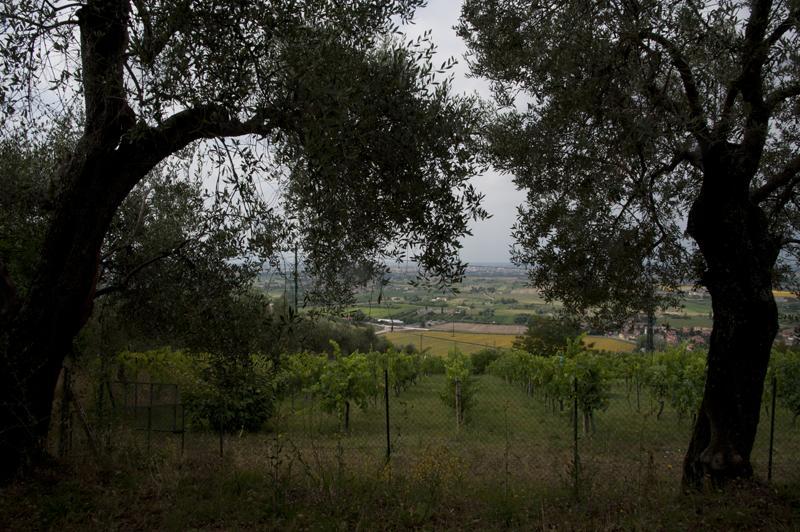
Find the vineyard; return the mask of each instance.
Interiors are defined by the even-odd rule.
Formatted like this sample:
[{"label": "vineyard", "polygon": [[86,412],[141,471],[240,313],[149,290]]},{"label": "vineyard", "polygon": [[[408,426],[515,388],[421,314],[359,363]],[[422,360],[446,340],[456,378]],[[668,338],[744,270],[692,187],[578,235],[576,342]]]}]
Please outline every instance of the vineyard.
[{"label": "vineyard", "polygon": [[[67,523],[66,528],[80,528],[89,513],[103,516],[101,523],[118,520],[119,493],[136,501],[124,519],[131,528],[181,528],[180,523],[203,529],[223,522],[228,529],[269,522],[272,528],[310,528],[334,514],[332,525],[349,520],[377,528],[388,518],[392,528],[422,528],[438,515],[455,510],[469,529],[476,521],[539,523],[543,507],[548,528],[568,523],[576,529],[606,507],[626,514],[624,522],[654,528],[669,506],[680,516],[684,506],[674,496],[704,380],[704,355],[679,348],[653,354],[600,352],[587,349],[584,338],[575,338],[558,355],[546,357],[511,349],[484,349],[469,354],[454,350],[444,356],[395,349],[347,353],[334,342],[330,353],[298,352],[273,360],[257,354],[237,360],[164,348],[145,352],[123,352],[114,357],[110,381],[99,366],[72,366],[69,391],[59,390],[59,398],[71,397],[75,405],[66,412],[58,400],[50,445],[71,467],[105,476],[103,464],[113,464],[110,486],[73,495],[74,485],[62,483],[31,510],[0,503],[0,513],[26,522],[31,511],[37,523]],[[794,420],[800,411],[800,356],[795,352],[774,351],[767,381],[761,422],[751,458],[758,478],[770,477],[776,490],[800,482],[800,467],[794,457],[800,447],[800,430]],[[750,502],[744,507],[751,522],[762,523],[761,506]],[[61,505],[72,496],[91,501],[77,510]],[[161,492],[171,511],[151,496]],[[770,518],[783,523],[792,519],[781,514]]]},{"label": "vineyard", "polygon": [[[182,382],[188,422],[187,454],[218,452],[207,436],[221,431],[238,437],[226,436],[225,453],[245,453],[253,443],[279,437],[287,448],[307,462],[382,465],[389,456],[397,471],[415,471],[422,457],[444,452],[472,475],[493,477],[503,470],[510,481],[527,482],[546,487],[581,485],[584,490],[597,485],[658,482],[677,483],[692,422],[702,396],[706,355],[679,348],[651,355],[589,351],[578,337],[559,356],[545,357],[511,349],[478,351],[468,354],[453,349],[446,357],[394,350],[345,354],[335,347],[333,357],[304,353],[287,356],[279,368],[255,356],[245,394],[219,393],[208,377],[209,359],[171,352],[127,353],[119,360],[130,369]],[[784,481],[800,480],[800,468],[791,457],[800,446],[800,432],[794,422],[800,411],[800,358],[796,353],[774,352],[767,382],[777,382],[774,446],[774,475]],[[772,388],[769,384],[764,391],[764,413],[752,460],[759,475],[767,477]]]}]

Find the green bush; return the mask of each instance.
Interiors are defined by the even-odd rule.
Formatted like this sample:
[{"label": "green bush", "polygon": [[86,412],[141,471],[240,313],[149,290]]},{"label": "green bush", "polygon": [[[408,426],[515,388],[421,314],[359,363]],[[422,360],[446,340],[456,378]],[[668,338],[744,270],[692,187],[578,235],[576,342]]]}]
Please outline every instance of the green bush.
[{"label": "green bush", "polygon": [[184,401],[187,414],[194,424],[208,427],[216,431],[232,432],[241,430],[251,432],[258,431],[273,413],[275,398],[275,381],[270,376],[271,363],[258,356],[253,356],[246,358],[213,355],[208,365],[200,372],[200,379],[197,386],[189,389],[184,393]]},{"label": "green bush", "polygon": [[368,399],[376,394],[377,383],[371,369],[370,359],[364,354],[356,352],[348,355],[342,355],[339,346],[331,340],[334,350],[334,359],[328,361],[323,370],[318,382],[309,389],[321,400],[321,406],[325,411],[338,414],[343,422],[344,430],[349,430],[351,405],[355,404],[365,410],[368,406]]},{"label": "green bush", "polygon": [[475,382],[471,375],[472,371],[470,359],[458,349],[450,350],[447,359],[444,361],[446,378],[444,388],[441,393],[442,400],[451,408],[456,408],[457,388],[460,388],[460,396],[458,417],[462,422],[466,420],[469,412],[475,404]]},{"label": "green bush", "polygon": [[445,360],[441,357],[428,353],[424,353],[421,358],[421,370],[424,375],[440,375],[445,374]]},{"label": "green bush", "polygon": [[[777,398],[781,404],[790,410],[795,421],[800,414],[800,354],[796,351],[784,351],[774,350],[771,357],[769,373],[777,379]],[[771,394],[771,382],[765,383],[765,390],[767,394]]]},{"label": "green bush", "polygon": [[304,352],[300,352],[285,356],[281,364],[280,379],[280,385],[279,389],[282,396],[288,396],[292,397],[301,392],[309,390],[311,386],[318,382],[327,364],[327,355]]},{"label": "green bush", "polygon": [[473,374],[480,375],[485,373],[488,366],[500,357],[499,351],[492,349],[483,349],[473,353],[470,356]]},{"label": "green bush", "polygon": [[199,353],[195,354],[164,348],[143,352],[121,352],[115,358],[122,379],[130,381],[145,380],[156,382],[173,383],[178,385],[188,420],[192,425],[210,428],[216,431],[257,431],[273,413],[276,383],[272,363],[267,357],[256,355],[238,357]]},{"label": "green bush", "polygon": [[181,350],[174,350],[169,347],[162,348],[139,352],[129,351],[123,351],[117,354],[114,358],[119,380],[126,381],[145,380],[155,382],[173,383],[184,389],[196,386],[200,378],[200,373],[208,364],[208,356],[204,354],[190,354]]},{"label": "green bush", "polygon": [[644,372],[644,382],[659,405],[657,419],[661,416],[665,404],[672,406],[680,418],[689,414],[693,417],[699,409],[704,387],[706,362],[704,354],[688,352],[685,345],[671,348],[665,352],[655,354]]},{"label": "green bush", "polygon": [[396,396],[416,382],[417,377],[420,372],[422,363],[420,357],[416,353],[412,354],[402,352],[398,352],[390,349],[386,354],[389,377],[390,384],[394,390]]}]

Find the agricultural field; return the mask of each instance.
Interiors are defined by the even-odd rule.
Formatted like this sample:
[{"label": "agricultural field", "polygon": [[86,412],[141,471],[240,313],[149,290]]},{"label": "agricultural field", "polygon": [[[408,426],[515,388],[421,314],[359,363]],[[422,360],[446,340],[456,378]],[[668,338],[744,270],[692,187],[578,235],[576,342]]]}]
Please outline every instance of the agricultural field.
[{"label": "agricultural field", "polygon": [[[370,286],[356,294],[356,302],[346,312],[357,313],[367,319],[396,319],[408,324],[417,324],[438,320],[485,324],[524,325],[530,316],[555,314],[561,306],[558,302],[547,303],[536,289],[526,286],[526,279],[523,272],[509,267],[501,269],[499,274],[489,275],[496,268],[475,266],[469,271],[462,282],[449,291],[438,292],[410,285],[413,275],[404,271],[393,273],[387,285],[380,290]],[[712,324],[711,298],[696,295],[693,287],[684,287],[687,293],[678,308],[669,309],[657,314],[657,324],[675,329],[690,328],[710,328]],[[800,324],[800,302],[791,291],[774,290],[779,309],[781,328],[788,328]],[[292,294],[289,284],[280,277],[270,282],[264,281],[261,286],[274,298],[288,297]]]},{"label": "agricultural field", "polygon": [[636,347],[635,343],[620,339],[600,336],[586,336],[584,343],[595,350],[602,351],[627,353],[634,351]]},{"label": "agricultural field", "polygon": [[430,330],[447,331],[452,331],[476,333],[483,333],[521,335],[526,332],[527,327],[522,325],[509,325],[453,322],[451,323],[438,323],[430,326]]},{"label": "agricultural field", "polygon": [[[465,332],[457,327],[471,324],[456,324],[455,333],[447,330],[448,325],[442,324],[438,330],[397,330],[385,333],[385,337],[397,346],[413,345],[417,350],[422,351],[426,349],[432,354],[439,356],[446,356],[451,349],[458,348],[462,353],[469,354],[483,349],[502,348],[510,348],[516,338],[516,334],[502,334],[486,332]],[[633,342],[618,339],[599,336],[587,336],[584,342],[593,349],[612,352],[632,352],[636,347]],[[493,327],[477,325],[477,328]]]},{"label": "agricultural field", "polygon": [[419,351],[428,350],[433,355],[443,356],[447,355],[449,351],[455,348],[466,354],[489,348],[510,348],[517,336],[512,334],[476,333],[459,331],[453,332],[428,330],[429,331],[398,331],[386,333],[385,337],[397,346],[414,345]]},{"label": "agricultural field", "polygon": [[[282,402],[271,429],[294,442],[295,448],[345,455],[351,452],[354,460],[383,459],[389,440],[391,459],[399,471],[416,468],[419,457],[446,448],[445,457],[474,478],[496,479],[500,471],[512,482],[534,484],[580,483],[587,490],[643,489],[651,482],[677,483],[693,419],[702,395],[705,368],[704,355],[676,349],[653,355],[594,354],[571,342],[565,357],[542,357],[516,352],[504,352],[481,364],[479,355],[449,354],[443,361],[416,355],[392,354],[350,355],[365,365],[346,365],[354,372],[347,382],[364,381],[364,388],[347,388],[353,395],[350,403],[341,403],[344,391],[336,391],[336,408],[315,387]],[[768,375],[777,381],[776,410],[771,412],[771,390],[766,390],[764,420],[751,457],[758,473],[766,477],[769,458],[770,425],[774,416],[773,478],[792,483],[800,480],[800,465],[792,458],[800,447],[800,432],[794,422],[797,406],[796,371],[800,362],[796,354],[778,353]],[[387,368],[388,389],[382,386],[380,364]],[[329,364],[325,372],[346,361],[348,357]],[[569,476],[576,463],[580,464],[577,477]]]},{"label": "agricultural field", "polygon": [[[575,429],[570,400],[551,399],[535,388],[533,392],[493,374],[471,376],[474,393],[462,422],[458,424],[454,409],[442,398],[447,389],[447,376],[435,374],[420,376],[397,392],[389,392],[389,434],[392,475],[422,481],[424,490],[432,488],[427,483],[455,488],[464,479],[483,487],[508,485],[539,496],[572,497],[574,487]],[[691,429],[691,417],[659,402],[646,388],[621,379],[609,380],[606,404],[594,412],[591,426],[585,425],[582,416],[577,427],[579,471],[577,481],[582,498],[619,499],[669,491],[679,484],[682,460]],[[326,409],[322,398],[302,391],[280,402],[265,432],[254,434],[241,433],[225,437],[223,454],[228,467],[255,468],[307,482],[322,481],[314,475],[335,474],[343,468],[348,472],[343,482],[379,474],[386,465],[387,442],[384,394],[380,387],[359,406],[352,404],[347,431],[343,428],[341,416]],[[800,482],[800,464],[793,458],[800,447],[800,432],[789,410],[780,405],[776,412],[773,478],[782,483]],[[201,463],[218,458],[221,442],[214,433],[189,431],[180,462]],[[767,476],[770,418],[766,414],[753,451],[754,466],[761,479]],[[169,434],[154,434],[151,446],[160,454],[177,452],[179,439]],[[126,445],[143,450],[146,438],[142,433],[129,435]]]}]

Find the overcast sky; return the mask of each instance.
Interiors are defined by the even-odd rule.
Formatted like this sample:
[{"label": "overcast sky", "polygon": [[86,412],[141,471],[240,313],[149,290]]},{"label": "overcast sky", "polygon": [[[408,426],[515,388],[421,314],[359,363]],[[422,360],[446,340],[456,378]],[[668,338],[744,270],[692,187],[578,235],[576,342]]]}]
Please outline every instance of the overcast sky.
[{"label": "overcast sky", "polygon": [[[524,200],[524,193],[517,191],[510,177],[491,171],[473,179],[476,189],[485,194],[484,207],[493,218],[472,224],[473,236],[466,238],[463,242],[462,258],[469,262],[509,262],[509,248],[512,242],[510,232],[516,216],[516,207]],[[402,28],[411,39],[430,29],[432,33],[431,38],[438,47],[437,55],[434,59],[434,65],[438,66],[449,57],[455,58],[459,63],[453,68],[454,76],[453,87],[455,91],[469,93],[476,92],[486,98],[491,98],[487,83],[483,79],[467,78],[468,69],[464,56],[466,48],[463,42],[456,34],[453,28],[456,24],[460,13],[461,2],[456,0],[429,0],[429,6],[418,11],[413,24]]]}]

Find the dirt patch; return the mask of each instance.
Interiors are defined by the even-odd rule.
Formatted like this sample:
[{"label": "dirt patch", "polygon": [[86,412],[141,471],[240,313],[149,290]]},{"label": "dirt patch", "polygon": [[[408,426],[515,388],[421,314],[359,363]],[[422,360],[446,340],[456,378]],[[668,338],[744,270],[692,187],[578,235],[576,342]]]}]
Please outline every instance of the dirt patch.
[{"label": "dirt patch", "polygon": [[521,335],[525,333],[527,327],[523,325],[509,325],[491,324],[469,323],[456,322],[457,323],[442,323],[430,327],[431,330],[453,331],[479,333],[504,334],[508,334]]}]

